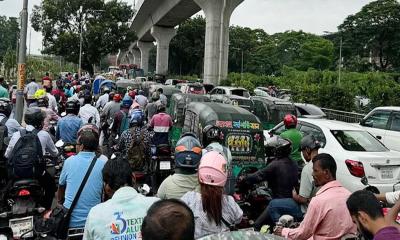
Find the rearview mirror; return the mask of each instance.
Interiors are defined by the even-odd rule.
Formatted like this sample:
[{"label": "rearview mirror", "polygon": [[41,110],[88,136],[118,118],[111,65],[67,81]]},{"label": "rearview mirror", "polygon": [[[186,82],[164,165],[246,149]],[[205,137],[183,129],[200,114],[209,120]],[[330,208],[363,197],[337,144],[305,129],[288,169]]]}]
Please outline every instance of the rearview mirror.
[{"label": "rearview mirror", "polygon": [[58,140],[55,144],[56,147],[59,148],[63,147],[65,143],[64,144],[63,140],[59,139],[61,140]]},{"label": "rearview mirror", "polygon": [[66,116],[66,112],[62,112],[61,114],[61,118],[62,117]]}]

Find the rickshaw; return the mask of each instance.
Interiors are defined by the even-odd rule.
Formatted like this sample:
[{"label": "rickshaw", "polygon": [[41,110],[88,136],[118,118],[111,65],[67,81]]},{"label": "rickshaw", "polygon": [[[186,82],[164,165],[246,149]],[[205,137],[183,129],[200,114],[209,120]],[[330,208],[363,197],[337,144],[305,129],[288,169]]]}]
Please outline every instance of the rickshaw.
[{"label": "rickshaw", "polygon": [[133,80],[127,79],[123,79],[116,81],[116,86],[117,92],[121,94],[125,94],[128,87],[132,87],[134,89],[139,89],[141,88],[141,84]]},{"label": "rickshaw", "polygon": [[184,121],[186,108],[189,103],[194,102],[210,102],[209,96],[205,95],[192,94],[174,93],[169,101],[169,106],[167,110],[168,113],[171,117],[174,123],[172,129],[171,129],[169,138],[172,146],[174,148],[182,133],[182,129]]},{"label": "rickshaw", "polygon": [[279,98],[269,97],[254,96],[251,98],[254,104],[252,111],[261,121],[264,130],[268,130],[271,129],[283,120],[283,119],[286,114],[290,114],[297,115],[296,110],[296,106],[292,103],[288,101]]},{"label": "rickshaw", "polygon": [[191,132],[196,133],[203,145],[203,129],[207,126],[212,125],[220,128],[223,135],[223,145],[229,148],[232,154],[232,179],[228,179],[233,184],[243,169],[251,168],[262,169],[266,164],[264,153],[264,141],[262,124],[256,116],[247,110],[243,108],[227,104],[211,102],[207,102],[201,103],[197,102],[193,102],[188,105],[186,109],[182,132]]},{"label": "rickshaw", "polygon": [[104,81],[106,80],[103,76],[99,75],[100,76],[96,76],[95,80],[93,81],[92,88],[93,95],[98,96],[96,95],[100,94],[100,84]]},{"label": "rickshaw", "polygon": [[101,80],[97,83],[95,79],[93,86],[92,87],[93,96],[94,95],[96,99],[98,96],[102,94],[102,89],[105,87],[107,87],[111,89],[111,91],[117,90],[116,89],[116,85],[114,81],[110,80]]}]

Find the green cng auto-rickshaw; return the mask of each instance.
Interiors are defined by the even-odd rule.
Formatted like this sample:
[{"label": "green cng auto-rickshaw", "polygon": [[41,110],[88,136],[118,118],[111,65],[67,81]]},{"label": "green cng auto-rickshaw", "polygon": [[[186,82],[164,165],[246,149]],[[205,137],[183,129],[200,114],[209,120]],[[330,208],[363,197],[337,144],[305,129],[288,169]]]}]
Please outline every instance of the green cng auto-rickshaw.
[{"label": "green cng auto-rickshaw", "polygon": [[207,126],[211,125],[219,127],[223,135],[223,145],[229,148],[232,154],[232,175],[235,179],[244,167],[255,167],[259,169],[265,166],[264,145],[264,141],[262,124],[257,117],[246,109],[228,104],[211,102],[199,103],[189,103],[186,109],[182,132],[192,132],[198,135],[200,140],[203,144],[203,129]]},{"label": "green cng auto-rickshaw", "polygon": [[210,102],[209,96],[205,95],[192,94],[174,93],[169,101],[168,113],[171,117],[174,123],[172,128],[170,132],[170,140],[172,147],[175,147],[176,143],[179,139],[181,135],[185,116],[185,111],[188,104],[192,102]]}]

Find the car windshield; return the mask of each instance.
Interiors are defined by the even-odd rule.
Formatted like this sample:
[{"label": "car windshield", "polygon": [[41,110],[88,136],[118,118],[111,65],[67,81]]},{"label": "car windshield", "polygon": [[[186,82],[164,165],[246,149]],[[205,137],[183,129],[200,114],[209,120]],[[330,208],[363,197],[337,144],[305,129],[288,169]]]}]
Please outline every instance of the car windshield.
[{"label": "car windshield", "polygon": [[232,95],[235,95],[244,97],[249,98],[250,96],[249,92],[247,90],[241,89],[235,89],[231,91]]},{"label": "car windshield", "polygon": [[384,152],[389,151],[381,142],[376,139],[366,131],[352,130],[332,130],[331,132],[336,139],[341,145],[345,150],[349,151],[372,152]]}]

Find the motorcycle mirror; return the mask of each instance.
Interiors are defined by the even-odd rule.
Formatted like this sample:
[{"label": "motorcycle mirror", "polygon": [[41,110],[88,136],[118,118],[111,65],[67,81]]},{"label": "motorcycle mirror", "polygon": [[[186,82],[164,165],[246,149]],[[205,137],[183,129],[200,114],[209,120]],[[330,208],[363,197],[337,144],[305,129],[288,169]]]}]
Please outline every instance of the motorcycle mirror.
[{"label": "motorcycle mirror", "polygon": [[115,140],[119,139],[119,135],[116,135]]},{"label": "motorcycle mirror", "polygon": [[361,183],[364,185],[368,185],[368,180],[366,176],[365,176],[361,178]]},{"label": "motorcycle mirror", "polygon": [[117,156],[114,154],[111,155],[111,160],[115,159]]},{"label": "motorcycle mirror", "polygon": [[149,193],[150,193],[150,187],[146,184],[144,184],[141,189],[143,194],[146,195]]},{"label": "motorcycle mirror", "polygon": [[63,139],[62,141],[61,139],[55,143],[55,146],[58,148],[65,146],[64,145]]},{"label": "motorcycle mirror", "polygon": [[62,112],[61,114],[61,118],[62,117],[66,116],[66,112]]}]

